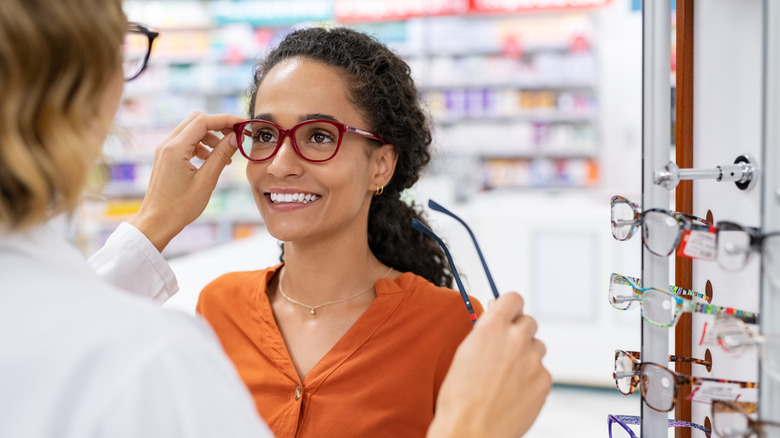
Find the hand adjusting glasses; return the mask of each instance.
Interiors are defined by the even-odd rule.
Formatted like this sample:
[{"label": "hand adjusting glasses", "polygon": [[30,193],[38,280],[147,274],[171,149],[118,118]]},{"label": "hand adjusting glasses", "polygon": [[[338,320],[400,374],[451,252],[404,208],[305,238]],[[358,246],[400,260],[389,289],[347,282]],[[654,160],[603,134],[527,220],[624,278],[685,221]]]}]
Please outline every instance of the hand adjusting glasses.
[{"label": "hand adjusting glasses", "polygon": [[[440,245],[444,252],[447,259],[461,295],[473,324],[476,322],[476,316],[469,298],[449,251],[443,240],[425,225],[417,219],[412,219],[412,226],[416,229],[432,238]],[[427,205],[432,209],[444,213],[454,218],[466,228],[474,244],[494,296],[497,299],[499,295],[491,274],[475,237],[469,226],[459,217],[442,206],[430,199]]]},{"label": "hand adjusting glasses", "polygon": [[233,125],[233,130],[239,142],[239,149],[244,157],[251,161],[265,161],[275,156],[281,147],[285,137],[291,137],[294,151],[304,160],[312,162],[324,162],[333,158],[340,148],[344,135],[348,133],[354,133],[383,144],[387,143],[378,135],[361,129],[352,127],[335,120],[322,118],[325,116],[318,115],[316,119],[302,121],[289,129],[285,129],[273,122],[265,120],[250,120]]}]

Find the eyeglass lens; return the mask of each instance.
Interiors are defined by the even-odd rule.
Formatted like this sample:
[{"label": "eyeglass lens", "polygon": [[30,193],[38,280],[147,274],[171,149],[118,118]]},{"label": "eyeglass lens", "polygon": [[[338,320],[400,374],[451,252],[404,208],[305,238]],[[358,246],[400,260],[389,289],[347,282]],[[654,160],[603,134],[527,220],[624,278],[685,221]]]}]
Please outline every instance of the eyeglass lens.
[{"label": "eyeglass lens", "polygon": [[633,287],[625,282],[621,281],[621,277],[612,276],[609,289],[609,302],[614,307],[621,310],[626,310],[632,307],[641,300],[641,297],[635,292]]},{"label": "eyeglass lens", "polygon": [[628,202],[618,201],[613,201],[611,211],[611,224],[613,237],[618,240],[625,240],[632,236],[639,222],[635,217],[636,212]]},{"label": "eyeglass lens", "polygon": [[725,403],[714,403],[712,409],[712,420],[713,430],[721,437],[727,438],[736,437],[749,437],[754,433],[751,429],[749,420],[746,414],[737,408]]},{"label": "eyeglass lens", "polygon": [[640,386],[642,394],[646,404],[656,410],[663,412],[668,412],[674,407],[675,387],[675,380],[673,374],[666,368],[653,363],[646,363],[642,365],[640,377]]},{"label": "eyeglass lens", "polygon": [[683,227],[682,223],[671,213],[659,210],[649,210],[640,214],[628,200],[613,200],[611,207],[611,224],[613,237],[618,240],[625,240],[631,237],[639,225],[643,225],[642,230],[643,242],[650,251],[659,256],[666,256],[672,253],[679,242]]},{"label": "eyeglass lens", "polygon": [[146,34],[132,31],[126,32],[123,48],[123,72],[125,80],[129,80],[138,76],[145,67],[150,49],[150,39]]},{"label": "eyeglass lens", "polygon": [[657,364],[651,363],[640,363],[639,370],[635,370],[636,362],[622,350],[616,354],[614,375],[617,388],[622,393],[626,395],[630,394],[639,386],[646,403],[653,409],[665,412],[673,409],[675,392],[675,382],[674,375],[667,369]]},{"label": "eyeglass lens", "polygon": [[760,337],[753,334],[744,322],[737,318],[726,314],[718,314],[715,319],[712,329],[718,341],[718,343],[726,352],[739,355],[742,354],[754,346],[758,346],[761,350],[761,358],[763,362],[764,370],[772,377],[780,381],[780,337],[776,336],[764,336]]},{"label": "eyeglass lens", "polygon": [[661,256],[667,256],[672,253],[679,242],[679,239],[682,232],[682,223],[671,214],[667,212],[649,210],[643,213],[643,225],[642,229],[643,241],[648,249],[655,254]]},{"label": "eyeglass lens", "polygon": [[664,327],[670,327],[675,324],[679,314],[677,303],[674,296],[664,291],[656,289],[649,289],[643,292],[641,307],[643,316],[649,323]]},{"label": "eyeglass lens", "polygon": [[610,303],[614,307],[621,310],[626,310],[634,306],[634,303],[641,302],[642,315],[645,320],[651,324],[663,327],[670,327],[675,324],[681,310],[677,304],[677,300],[674,295],[668,292],[653,288],[644,289],[635,289],[636,285],[632,285],[630,281],[624,277],[613,274],[610,281],[609,298]]},{"label": "eyeglass lens", "polygon": [[[325,121],[317,121],[298,125],[293,128],[295,145],[298,151],[304,158],[314,161],[324,161],[333,157],[338,149],[341,138],[341,132],[336,124]],[[266,160],[274,154],[281,139],[279,129],[271,123],[261,121],[249,122],[244,127],[244,134],[241,144],[242,153],[251,160]]]},{"label": "eyeglass lens", "polygon": [[636,388],[636,383],[638,383],[638,377],[634,369],[634,363],[633,359],[621,351],[616,357],[615,362],[615,380],[617,388],[622,394],[627,395],[633,392]]},{"label": "eyeglass lens", "polygon": [[751,251],[750,240],[750,236],[746,231],[738,230],[723,230],[719,229],[717,236],[717,258],[720,265],[724,269],[732,271],[742,269],[746,264]]}]

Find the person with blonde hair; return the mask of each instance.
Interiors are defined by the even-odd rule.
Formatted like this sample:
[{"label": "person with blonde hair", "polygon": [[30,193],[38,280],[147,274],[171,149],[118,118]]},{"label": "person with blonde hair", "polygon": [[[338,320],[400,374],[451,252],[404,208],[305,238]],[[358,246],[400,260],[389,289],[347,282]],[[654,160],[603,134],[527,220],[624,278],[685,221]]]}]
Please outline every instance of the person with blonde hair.
[{"label": "person with blonde hair", "polygon": [[[3,0],[0,4],[0,182],[0,437],[271,437],[270,432],[256,414],[247,391],[207,325],[191,317],[162,309],[101,281],[84,262],[82,255],[46,224],[51,217],[72,212],[79,203],[86,179],[110,130],[128,73],[123,70],[122,46],[127,32],[141,32],[139,27],[129,27],[119,0]],[[242,119],[234,116],[199,116],[185,122],[171,141],[182,147],[201,143],[209,130],[225,128]],[[142,246],[152,258],[136,257],[137,270],[169,269],[150,241],[136,234],[134,244]],[[198,174],[204,179],[215,180],[226,161],[213,154]],[[221,149],[233,151],[225,138]]]},{"label": "person with blonde hair", "polygon": [[[209,327],[201,319],[166,310],[128,293],[122,286],[163,300],[177,290],[175,277],[160,253],[170,239],[202,213],[220,174],[238,147],[230,128],[245,120],[237,116],[194,114],[184,120],[156,150],[150,191],[139,214],[120,226],[90,267],[73,247],[47,224],[51,218],[72,213],[79,203],[88,174],[112,126],[125,80],[137,77],[146,65],[123,58],[122,45],[127,32],[149,36],[148,56],[154,34],[142,25],[128,23],[119,0],[4,0],[0,5],[0,218],[0,437],[266,437],[272,434],[258,416],[248,392]],[[429,437],[520,436],[529,429],[550,388],[550,377],[541,362],[545,347],[535,338],[536,322],[524,314],[522,298],[513,292],[497,299],[458,348],[449,371],[439,390],[435,416],[426,428]],[[196,156],[205,160],[199,169],[189,162]]]}]

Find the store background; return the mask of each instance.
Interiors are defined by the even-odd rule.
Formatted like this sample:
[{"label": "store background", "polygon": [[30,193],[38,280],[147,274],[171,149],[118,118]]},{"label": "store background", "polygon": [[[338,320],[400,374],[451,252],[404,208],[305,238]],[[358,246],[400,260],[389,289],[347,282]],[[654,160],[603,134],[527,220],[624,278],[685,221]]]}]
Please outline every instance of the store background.
[{"label": "store background", "polygon": [[[610,272],[640,276],[640,239],[614,242],[609,230],[609,198],[617,193],[639,203],[641,190],[641,13],[635,0],[505,2],[353,0],[124,1],[129,18],[156,27],[161,33],[144,76],[126,85],[115,134],[106,144],[105,167],[111,180],[101,195],[88,202],[73,233],[85,253],[94,252],[118,223],[138,209],[148,181],[154,147],[191,111],[246,115],[248,87],[255,61],[295,26],[340,22],[375,35],[408,60],[434,119],[436,155],[431,169],[410,194],[423,206],[430,197],[463,217],[475,232],[500,291],[521,291],[548,350],[545,362],[557,385],[529,437],[574,436],[565,424],[577,426],[576,436],[606,436],[606,414],[639,414],[639,397],[618,395],[612,379],[614,349],[640,350],[639,311],[617,312],[606,301]],[[244,178],[245,160],[238,156],[226,170],[204,215],[175,238],[165,252],[179,279],[181,290],[166,306],[192,313],[201,287],[224,272],[265,267],[278,262],[278,243],[266,233]],[[430,211],[433,229],[445,238],[470,292],[485,304],[492,295],[472,244],[465,230],[448,217]],[[494,8],[491,13],[463,13],[468,4]],[[542,5],[532,10],[511,9],[522,4]],[[588,7],[547,7],[564,4],[594,4]]]}]

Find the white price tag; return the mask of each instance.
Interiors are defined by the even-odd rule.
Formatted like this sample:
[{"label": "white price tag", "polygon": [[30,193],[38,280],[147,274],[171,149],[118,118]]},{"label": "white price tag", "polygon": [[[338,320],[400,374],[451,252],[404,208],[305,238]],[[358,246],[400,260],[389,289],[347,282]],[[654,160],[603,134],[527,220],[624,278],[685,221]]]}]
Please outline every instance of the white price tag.
[{"label": "white price tag", "polygon": [[722,400],[736,400],[739,396],[740,387],[738,384],[717,382],[705,381],[700,385],[693,388],[692,391],[688,397],[688,399],[694,402],[711,403],[713,399]]},{"label": "white price tag", "polygon": [[702,335],[699,340],[699,346],[708,347],[719,347],[719,343],[715,329],[715,325],[709,322],[705,322],[704,325]]},{"label": "white price tag", "polygon": [[691,230],[687,230],[683,235],[678,254],[686,257],[712,261],[716,259],[717,255],[716,231]]}]

